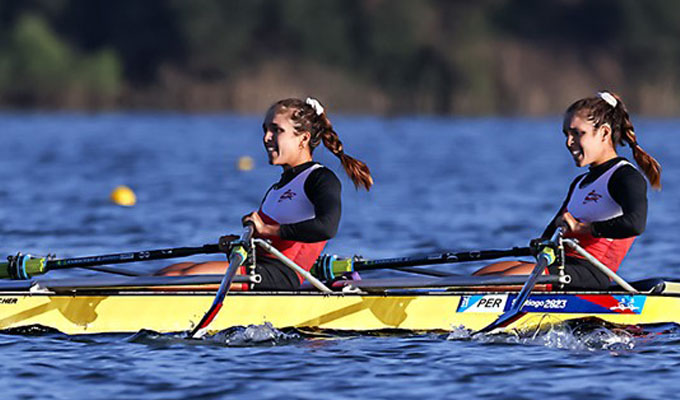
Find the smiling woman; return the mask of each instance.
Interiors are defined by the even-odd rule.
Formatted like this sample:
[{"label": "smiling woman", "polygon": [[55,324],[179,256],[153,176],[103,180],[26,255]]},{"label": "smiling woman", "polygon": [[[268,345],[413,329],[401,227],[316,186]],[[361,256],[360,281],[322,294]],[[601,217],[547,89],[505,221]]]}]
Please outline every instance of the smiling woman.
[{"label": "smiling woman", "polygon": [[[313,161],[312,152],[321,143],[339,159],[344,169],[357,188],[362,187],[369,190],[373,183],[368,167],[364,163],[345,154],[343,145],[329,120],[323,107],[316,99],[309,98],[305,101],[297,99],[287,99],[279,101],[270,107],[263,123],[263,142],[270,164],[282,167],[283,171],[280,180],[269,188],[258,210],[243,217],[243,223],[253,223],[257,236],[271,240],[273,246],[308,272],[323,250],[327,241],[336,234],[341,214],[341,184],[335,174],[329,169]],[[262,281],[253,287],[259,290],[295,290],[302,283],[303,278],[269,253],[258,254],[257,262],[252,268],[262,277]],[[227,262],[206,262],[197,264],[193,263],[174,264],[159,271],[160,275],[223,274],[228,266]]]},{"label": "smiling woman", "polygon": [[[641,148],[639,144],[627,110],[619,96],[608,92],[601,92],[594,96],[575,101],[566,111],[563,124],[566,146],[577,167],[589,166],[589,172],[578,176],[572,183],[565,200],[557,214],[543,233],[542,238],[549,238],[559,226],[563,227],[566,237],[578,238],[581,246],[615,273],[636,237],[645,230],[647,215],[646,182],[641,173],[628,161],[617,154],[617,146],[628,144],[636,161],[654,188],[659,189],[661,168],[658,162]],[[567,249],[565,255],[564,272],[572,277],[570,288],[603,289],[610,285],[609,278],[573,250]],[[498,274],[528,274],[535,264],[518,261],[509,261],[489,265],[477,271],[475,275]],[[558,266],[550,266],[545,273],[559,274]]]}]

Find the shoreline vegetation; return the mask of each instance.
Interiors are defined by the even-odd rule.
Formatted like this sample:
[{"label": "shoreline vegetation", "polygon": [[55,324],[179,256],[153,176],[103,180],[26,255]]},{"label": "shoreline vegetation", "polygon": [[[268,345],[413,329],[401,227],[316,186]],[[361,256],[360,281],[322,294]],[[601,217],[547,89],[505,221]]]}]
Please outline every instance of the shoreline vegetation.
[{"label": "shoreline vegetation", "polygon": [[470,2],[387,0],[230,0],[164,0],[106,2],[102,0],[5,0],[0,2],[0,109],[112,110],[117,109],[152,109],[197,112],[231,111],[239,113],[261,112],[276,98],[313,95],[342,113],[461,115],[543,115],[560,113],[571,100],[607,88],[620,93],[637,115],[672,116],[680,112],[680,3],[657,0],[565,0],[546,2],[539,0],[489,0]]}]

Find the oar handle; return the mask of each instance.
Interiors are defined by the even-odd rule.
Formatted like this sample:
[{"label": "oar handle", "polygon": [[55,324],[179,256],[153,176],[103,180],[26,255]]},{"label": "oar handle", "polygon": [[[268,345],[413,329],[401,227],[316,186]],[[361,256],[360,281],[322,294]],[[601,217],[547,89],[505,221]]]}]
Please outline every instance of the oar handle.
[{"label": "oar handle", "polygon": [[0,279],[14,279],[23,280],[28,279],[32,276],[41,274],[46,272],[46,263],[48,259],[47,257],[36,257],[26,254],[18,253],[17,255],[7,257],[8,261],[6,262],[0,263]]},{"label": "oar handle", "polygon": [[247,222],[244,226],[241,235],[239,239],[238,244],[239,245],[248,249],[249,249],[251,244],[250,242],[254,235],[255,231],[255,225],[251,222]]}]

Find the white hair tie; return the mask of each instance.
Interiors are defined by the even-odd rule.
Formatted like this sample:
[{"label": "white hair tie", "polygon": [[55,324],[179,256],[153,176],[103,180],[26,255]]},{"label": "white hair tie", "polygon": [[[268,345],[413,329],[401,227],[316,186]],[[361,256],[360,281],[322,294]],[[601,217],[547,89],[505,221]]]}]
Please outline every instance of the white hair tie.
[{"label": "white hair tie", "polygon": [[319,101],[313,98],[309,97],[305,100],[306,104],[312,107],[317,115],[322,115],[324,112],[324,108]]},{"label": "white hair tie", "polygon": [[602,91],[604,92],[598,92],[597,95],[603,100],[608,103],[611,107],[615,108],[617,106],[618,102],[616,98],[610,93],[606,91]]}]

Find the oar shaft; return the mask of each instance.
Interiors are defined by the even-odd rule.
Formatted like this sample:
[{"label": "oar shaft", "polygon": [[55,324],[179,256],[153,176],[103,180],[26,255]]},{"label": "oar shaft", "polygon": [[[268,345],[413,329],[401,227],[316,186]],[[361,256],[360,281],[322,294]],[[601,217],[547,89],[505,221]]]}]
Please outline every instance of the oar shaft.
[{"label": "oar shaft", "polygon": [[197,338],[202,336],[203,332],[217,315],[222,307],[225,298],[229,291],[237,271],[240,267],[245,262],[248,255],[246,248],[249,244],[255,231],[253,223],[248,223],[244,228],[243,233],[237,241],[232,242],[233,246],[228,257],[229,265],[222,280],[213,302],[211,306],[196,326],[192,329],[188,335],[189,338]]},{"label": "oar shaft", "polygon": [[379,269],[397,269],[407,267],[433,265],[486,260],[507,257],[517,257],[528,256],[532,254],[530,247],[516,247],[506,250],[485,250],[461,252],[456,253],[448,252],[422,256],[393,258],[385,259],[365,260],[352,258],[346,259],[338,259],[337,256],[325,255],[319,258],[313,269],[315,275],[321,279],[326,280],[332,280],[346,273]]},{"label": "oar shaft", "polygon": [[546,267],[550,265],[555,259],[555,255],[552,248],[546,248],[539,254],[537,262],[510,309],[501,315],[492,323],[477,332],[483,333],[490,332],[497,328],[501,328],[506,326],[513,322],[522,315],[521,310],[536,284],[539,276],[541,276]]},{"label": "oar shaft", "polygon": [[200,247],[188,247],[172,248],[125,253],[110,254],[97,256],[83,257],[54,260],[48,260],[46,263],[46,270],[80,267],[86,267],[102,265],[128,263],[142,261],[166,259],[184,257],[199,254],[206,254],[219,253],[220,251],[217,244],[207,244]]},{"label": "oar shaft", "polygon": [[529,247],[515,248],[507,250],[491,250],[473,251],[453,253],[449,252],[425,256],[406,257],[385,259],[369,260],[362,260],[354,262],[354,269],[358,271],[378,269],[408,267],[413,266],[432,265],[476,261],[494,259],[513,256],[518,257],[531,255],[531,250]]},{"label": "oar shaft", "polygon": [[84,267],[91,267],[103,265],[117,264],[191,256],[197,254],[220,253],[219,245],[215,244],[207,244],[200,247],[185,247],[143,251],[74,258],[51,260],[44,257],[35,257],[19,253],[17,256],[9,257],[9,261],[0,263],[0,279],[10,278],[15,279],[28,279],[33,276],[45,273],[53,269],[60,269]]},{"label": "oar shaft", "polygon": [[[521,317],[521,311],[524,304],[529,297],[537,281],[539,276],[543,274],[544,270],[556,260],[556,255],[553,247],[545,246],[537,256],[537,262],[510,309],[499,316],[495,321],[478,331],[480,333],[490,332],[497,328],[505,327]],[[562,229],[558,227],[550,240],[551,243],[556,243],[561,247],[560,239],[561,241]]]}]

